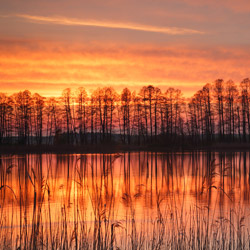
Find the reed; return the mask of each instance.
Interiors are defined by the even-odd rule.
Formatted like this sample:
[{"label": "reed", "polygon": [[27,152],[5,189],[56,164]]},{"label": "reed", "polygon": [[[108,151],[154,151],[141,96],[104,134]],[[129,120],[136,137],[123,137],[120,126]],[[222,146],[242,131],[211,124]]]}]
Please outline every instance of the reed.
[{"label": "reed", "polygon": [[[182,164],[183,158],[177,155],[168,155],[164,161],[158,161],[161,155],[144,153],[139,158],[139,167],[140,173],[138,178],[133,177],[133,170],[134,166],[130,155],[76,155],[58,156],[45,155],[33,156],[27,155],[22,157],[14,156],[1,156],[1,161],[0,175],[1,179],[0,196],[0,249],[7,249],[158,249],[250,249],[249,223],[249,213],[242,204],[242,199],[237,201],[235,196],[229,193],[226,187],[236,178],[232,173],[241,171],[234,169],[233,160],[228,158],[222,165],[213,155],[199,156],[195,164],[192,159],[198,156],[190,155],[189,162],[191,167],[192,177],[189,184],[187,174]],[[187,203],[185,195],[194,190],[192,203]],[[140,208],[143,203],[151,204],[151,208],[147,209],[148,214]],[[197,167],[201,161],[206,163],[204,168]],[[237,156],[237,164],[242,161],[241,156]],[[119,166],[123,176],[117,176]],[[243,189],[242,196],[247,195]],[[184,189],[180,191],[182,184]]]}]

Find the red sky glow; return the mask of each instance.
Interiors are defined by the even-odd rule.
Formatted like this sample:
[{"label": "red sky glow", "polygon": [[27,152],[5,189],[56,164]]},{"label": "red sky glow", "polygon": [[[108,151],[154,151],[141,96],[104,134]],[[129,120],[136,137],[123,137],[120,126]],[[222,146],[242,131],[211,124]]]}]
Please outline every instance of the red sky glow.
[{"label": "red sky glow", "polygon": [[250,50],[250,33],[248,32],[250,24],[250,5],[248,1],[219,1],[179,0],[175,1],[140,1],[86,1],[75,0],[71,1],[33,1],[29,0],[22,3],[18,0],[8,1],[3,0],[0,15],[0,92],[11,93],[21,90],[28,89],[46,96],[59,96],[63,89],[69,87],[73,89],[83,86],[90,92],[98,87],[107,86],[112,86],[118,91],[125,87],[129,87],[133,90],[137,90],[145,85],[152,84],[164,90],[169,86],[181,89],[185,96],[190,96],[208,82],[213,82],[216,78],[232,79],[237,82],[249,76]]}]

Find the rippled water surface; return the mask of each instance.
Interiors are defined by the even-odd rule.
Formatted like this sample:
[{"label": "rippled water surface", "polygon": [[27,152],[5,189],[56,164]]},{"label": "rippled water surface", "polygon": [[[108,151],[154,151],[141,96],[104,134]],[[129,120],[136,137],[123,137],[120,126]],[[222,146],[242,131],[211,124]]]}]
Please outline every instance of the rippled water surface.
[{"label": "rippled water surface", "polygon": [[117,247],[123,249],[159,249],[179,247],[196,248],[204,247],[209,248],[237,247],[249,248],[250,210],[250,176],[249,165],[250,153],[244,153],[153,153],[142,152],[138,153],[71,155],[56,155],[52,154],[36,155],[2,155],[0,159],[0,174],[1,178],[0,203],[0,229],[1,247],[10,248],[66,248],[112,249]]}]

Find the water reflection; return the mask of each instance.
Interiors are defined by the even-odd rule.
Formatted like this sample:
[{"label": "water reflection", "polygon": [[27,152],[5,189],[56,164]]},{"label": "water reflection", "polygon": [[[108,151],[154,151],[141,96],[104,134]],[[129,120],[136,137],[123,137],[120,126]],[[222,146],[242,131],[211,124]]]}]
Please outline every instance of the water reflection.
[{"label": "water reflection", "polygon": [[[92,248],[97,249],[103,244],[107,248],[114,245],[114,230],[120,231],[120,235],[131,233],[129,239],[120,237],[118,241],[132,241],[124,243],[129,249],[129,244],[139,236],[136,232],[143,232],[147,235],[152,235],[157,225],[158,233],[162,235],[168,233],[166,227],[158,229],[159,225],[152,222],[156,217],[158,221],[168,218],[164,223],[170,222],[175,217],[177,225],[171,226],[183,230],[192,224],[190,216],[194,216],[196,219],[205,214],[208,220],[219,221],[222,226],[221,218],[230,218],[232,211],[239,216],[235,220],[243,218],[239,214],[249,215],[249,195],[250,179],[249,162],[250,156],[249,152],[237,153],[175,153],[167,154],[141,152],[139,153],[108,154],[70,155],[50,155],[0,156],[0,162],[1,188],[0,192],[1,218],[1,233],[11,242],[10,245],[16,244],[17,247],[26,242],[23,237],[32,237],[32,244],[37,244],[37,239],[34,235],[42,232],[52,236],[57,229],[57,235],[60,230],[65,232],[71,228],[75,238],[81,224],[81,231],[88,236],[88,242],[92,240]],[[248,217],[244,216],[244,226],[250,226]],[[57,241],[50,236],[51,246]],[[194,214],[193,208],[199,209],[200,213]],[[11,231],[12,236],[8,239],[8,236]],[[98,240],[103,235],[103,241]],[[103,229],[99,224],[104,223]],[[105,237],[109,237],[108,241]]]}]

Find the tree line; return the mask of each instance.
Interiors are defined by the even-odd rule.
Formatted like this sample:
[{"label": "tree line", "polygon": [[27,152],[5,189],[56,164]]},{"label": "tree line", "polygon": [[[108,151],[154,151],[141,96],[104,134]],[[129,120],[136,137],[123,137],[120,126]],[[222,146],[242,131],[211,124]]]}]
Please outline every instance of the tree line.
[{"label": "tree line", "polygon": [[111,87],[98,88],[92,94],[88,95],[86,90],[82,86],[73,93],[70,88],[63,90],[61,97],[51,97],[45,98],[37,93],[33,94],[27,90],[9,95],[0,92],[0,144],[72,144],[76,145],[106,143],[139,144],[189,145],[211,144],[217,142],[250,142],[250,80],[247,78],[237,84],[231,80],[216,79],[212,84],[207,84],[190,98],[184,98],[182,92],[178,89],[170,87],[164,92],[159,88],[152,85],[142,87],[138,93],[131,91],[125,87],[122,92],[118,93]]}]

